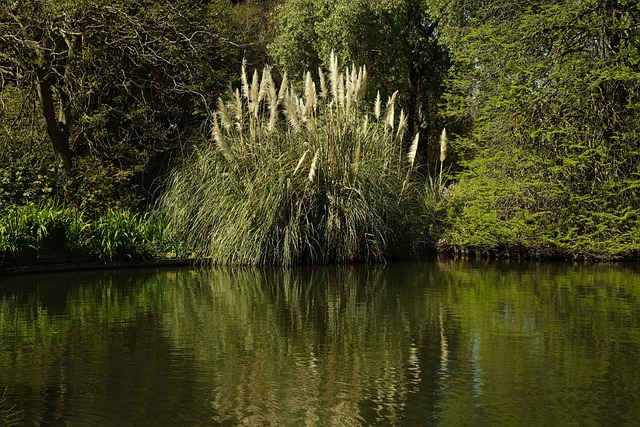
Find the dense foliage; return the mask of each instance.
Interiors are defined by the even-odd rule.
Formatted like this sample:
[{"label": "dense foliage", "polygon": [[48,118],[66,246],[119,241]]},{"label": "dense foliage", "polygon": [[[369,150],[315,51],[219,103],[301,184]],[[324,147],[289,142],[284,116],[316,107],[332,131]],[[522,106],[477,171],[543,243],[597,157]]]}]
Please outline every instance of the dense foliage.
[{"label": "dense foliage", "polygon": [[[183,174],[184,185],[200,189],[199,178],[232,179],[217,150],[206,148],[213,121],[222,134],[252,146],[251,169],[241,169],[243,180],[257,185],[257,177],[272,174],[270,192],[278,201],[295,200],[307,186],[301,172],[315,157],[307,116],[294,121],[292,111],[308,104],[307,86],[320,83],[321,68],[331,68],[330,53],[334,50],[339,61],[367,67],[369,93],[354,106],[353,129],[338,132],[352,151],[361,140],[359,157],[379,158],[384,138],[361,123],[379,92],[383,100],[393,97],[405,114],[408,135],[421,134],[415,164],[427,178],[419,218],[409,227],[402,218],[402,230],[412,228],[419,241],[437,241],[444,252],[610,259],[639,257],[640,251],[640,5],[628,0],[537,0],[528,2],[447,0],[254,0],[148,1],[142,6],[122,0],[106,3],[95,0],[27,0],[0,4],[0,215],[18,206],[55,200],[74,210],[99,215],[116,206],[145,211],[177,184],[177,175]],[[250,255],[220,259],[243,262],[269,262],[282,255],[284,263],[379,258],[405,231],[395,231],[393,239],[355,227],[346,227],[328,226],[333,232],[291,240],[300,249],[306,238],[310,249],[288,254]],[[218,103],[218,96],[240,83],[237,73],[244,56],[248,69],[269,66],[276,82],[286,74],[295,83],[277,96],[273,125],[269,95],[258,90],[259,103],[248,93],[240,93],[241,113],[234,117],[236,94]],[[245,221],[252,239],[283,246],[278,234],[294,213],[272,212],[265,206],[263,215],[272,221],[266,237]],[[180,231],[190,243],[203,242],[186,212],[204,209],[203,195],[185,196]],[[341,103],[333,94],[324,98],[319,98],[314,117],[327,136],[336,131],[325,113]],[[373,182],[355,199],[366,200],[362,212],[376,212],[367,204],[382,201],[393,184]],[[230,210],[230,183],[208,189],[222,205],[206,207],[213,218]],[[339,200],[332,196],[304,206],[314,223],[330,223],[343,215],[310,207]],[[438,136],[445,126],[452,140],[447,155],[439,156]],[[388,211],[381,224],[375,215],[360,222],[390,226]],[[336,249],[330,239],[367,249]],[[228,246],[234,225],[229,223],[220,244]],[[297,137],[299,146],[287,154],[268,147],[294,146]],[[252,240],[245,239],[235,249],[243,252]],[[331,161],[319,150],[318,163]],[[223,122],[226,108],[231,126]],[[370,113],[368,127],[377,126]],[[295,179],[283,178],[296,169]],[[350,178],[340,183],[352,189]],[[181,165],[167,187],[176,165]],[[346,86],[351,73],[342,77]]]},{"label": "dense foliage", "polygon": [[283,3],[277,15],[276,23],[277,33],[270,49],[277,64],[290,75],[301,78],[303,72],[329,66],[330,53],[334,51],[342,63],[355,63],[366,66],[369,73],[369,98],[372,102],[379,90],[384,99],[398,89],[398,100],[408,117],[408,128],[410,133],[420,132],[422,136],[420,152],[429,155],[429,164],[434,165],[437,154],[437,138],[442,128],[442,123],[438,113],[438,103],[442,101],[443,84],[449,65],[448,50],[438,43],[438,23],[431,15],[429,7],[423,0],[290,0]]},{"label": "dense foliage", "polygon": [[154,215],[133,213],[123,209],[110,209],[102,216],[93,216],[72,211],[62,206],[48,203],[40,206],[29,204],[8,210],[0,219],[0,266],[29,264],[35,260],[52,262],[89,261],[119,261],[155,259],[176,256],[180,247],[171,237],[162,221]]},{"label": "dense foliage", "polygon": [[483,2],[451,5],[448,39],[456,61],[448,96],[447,113],[458,120],[466,116],[471,125],[468,133],[457,139],[454,146],[467,161],[465,170],[452,190],[449,230],[442,243],[443,247],[484,252],[523,250],[533,254],[604,258],[637,256],[640,249],[640,199],[636,190],[640,184],[640,65],[639,5],[635,2],[617,1],[554,2],[541,0],[524,3],[494,1],[488,5]]},{"label": "dense foliage", "polygon": [[[246,40],[240,24],[245,20],[224,0],[190,2],[156,1],[146,2],[144,7],[128,1],[103,2],[90,0],[60,2],[28,0],[3,4],[0,9],[0,100],[2,104],[0,142],[5,148],[0,156],[0,175],[11,181],[19,180],[21,170],[30,170],[22,176],[30,184],[36,184],[35,176],[43,175],[51,194],[83,209],[103,210],[114,203],[135,207],[153,199],[164,175],[169,172],[176,157],[194,140],[200,139],[200,125],[207,115],[208,105],[228,85],[232,70],[236,72]],[[20,202],[39,201],[20,185],[4,187],[0,197],[0,206]]]}]

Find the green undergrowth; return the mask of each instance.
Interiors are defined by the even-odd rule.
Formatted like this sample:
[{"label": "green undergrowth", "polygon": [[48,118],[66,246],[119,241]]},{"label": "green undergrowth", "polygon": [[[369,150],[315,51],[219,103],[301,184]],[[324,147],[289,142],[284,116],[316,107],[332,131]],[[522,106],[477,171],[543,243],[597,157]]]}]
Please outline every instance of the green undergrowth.
[{"label": "green undergrowth", "polygon": [[126,209],[116,208],[108,209],[103,215],[90,215],[72,210],[53,201],[42,205],[29,204],[11,208],[3,212],[0,218],[0,266],[4,263],[23,263],[50,258],[63,260],[76,259],[87,261],[110,261],[145,260],[177,256],[178,246],[168,233],[165,223],[152,213],[133,213]]},{"label": "green undergrowth", "polygon": [[372,109],[364,101],[366,70],[353,67],[340,72],[336,58],[332,58],[332,65],[327,77],[320,69],[318,83],[307,72],[305,83],[289,84],[286,78],[277,87],[268,69],[250,79],[243,68],[242,87],[218,102],[218,110],[212,120],[212,141],[201,145],[173,176],[162,202],[162,210],[169,221],[170,228],[190,249],[209,257],[215,263],[261,265],[366,261],[376,262],[391,258],[409,256],[429,243],[430,211],[424,207],[424,180],[417,174],[415,162],[418,135],[406,135],[407,117],[395,105],[395,95],[384,102],[379,98]]}]

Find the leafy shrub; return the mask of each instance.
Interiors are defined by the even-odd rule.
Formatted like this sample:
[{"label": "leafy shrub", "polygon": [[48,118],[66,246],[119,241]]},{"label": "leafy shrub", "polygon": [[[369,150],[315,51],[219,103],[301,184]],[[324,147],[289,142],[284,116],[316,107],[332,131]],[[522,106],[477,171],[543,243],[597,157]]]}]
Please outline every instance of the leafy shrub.
[{"label": "leafy shrub", "polygon": [[85,249],[91,257],[102,260],[125,260],[129,259],[136,260],[153,258],[161,254],[166,254],[171,246],[163,223],[158,221],[150,214],[131,213],[128,209],[108,209],[106,214],[99,217],[93,222],[86,223],[81,234],[85,236],[84,241]]},{"label": "leafy shrub", "polygon": [[500,150],[491,156],[480,156],[469,164],[469,170],[461,174],[458,181],[452,188],[447,204],[445,231],[438,245],[441,251],[485,255],[607,260],[636,258],[640,252],[640,214],[637,197],[631,190],[637,181],[605,182],[594,185],[587,191],[573,187],[574,180],[565,179],[566,167],[556,167],[537,156],[522,150],[515,149],[508,152]]},{"label": "leafy shrub", "polygon": [[39,207],[31,203],[26,205],[9,209],[0,220],[0,252],[7,252],[19,255],[36,255],[39,248],[63,248],[66,243],[65,231],[73,221],[73,217],[70,212],[53,203]]},{"label": "leafy shrub", "polygon": [[164,257],[169,253],[177,254],[181,250],[169,234],[165,223],[152,214],[133,213],[123,208],[110,209],[103,216],[92,216],[72,210],[54,202],[49,202],[39,206],[30,204],[9,209],[0,219],[0,255],[36,260],[44,250],[51,250],[60,257],[71,256],[78,256],[91,260],[110,261],[150,259]]},{"label": "leafy shrub", "polygon": [[[162,202],[162,209],[169,221],[169,226],[188,246],[220,263],[289,265],[302,262],[345,262],[361,260],[378,261],[390,256],[407,255],[423,237],[416,229],[422,218],[421,196],[412,179],[418,136],[409,145],[405,141],[407,117],[395,108],[395,94],[383,105],[379,96],[372,113],[368,112],[364,100],[366,69],[353,67],[340,74],[336,58],[332,56],[328,79],[319,69],[319,88],[308,72],[302,85],[289,84],[286,75],[278,89],[266,68],[261,77],[255,72],[250,82],[243,67],[242,89],[229,94],[227,102],[219,99],[217,112],[212,120],[213,144],[204,144],[174,173]],[[296,87],[302,87],[302,95],[298,96]]]}]

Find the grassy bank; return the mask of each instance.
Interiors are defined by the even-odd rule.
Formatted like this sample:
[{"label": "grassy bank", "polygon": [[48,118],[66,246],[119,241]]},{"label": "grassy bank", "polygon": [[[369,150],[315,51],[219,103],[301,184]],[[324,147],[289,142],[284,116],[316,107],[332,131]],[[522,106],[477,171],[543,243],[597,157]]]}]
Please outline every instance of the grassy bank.
[{"label": "grassy bank", "polygon": [[62,205],[51,202],[41,205],[30,204],[11,208],[2,213],[0,220],[0,267],[12,264],[27,264],[48,259],[92,261],[133,261],[175,257],[179,247],[168,233],[165,224],[154,214],[133,213],[126,209],[114,208],[99,216],[89,215],[74,211]]}]

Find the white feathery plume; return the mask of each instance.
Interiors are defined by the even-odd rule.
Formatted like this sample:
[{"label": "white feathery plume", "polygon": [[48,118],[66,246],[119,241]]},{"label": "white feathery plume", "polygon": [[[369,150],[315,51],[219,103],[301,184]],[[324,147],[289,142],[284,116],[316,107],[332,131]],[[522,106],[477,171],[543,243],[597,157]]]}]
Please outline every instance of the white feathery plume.
[{"label": "white feathery plume", "polygon": [[232,123],[230,118],[229,115],[227,107],[221,97],[219,97],[218,100],[218,111],[221,123],[225,130],[228,132],[230,131],[232,127]]},{"label": "white feathery plume", "polygon": [[404,132],[406,130],[408,119],[407,121],[407,116],[405,115],[404,110],[401,110],[396,137],[402,139]]},{"label": "white feathery plume", "polygon": [[328,95],[327,87],[324,72],[323,72],[321,67],[318,67],[318,71],[319,75],[320,83],[321,94],[320,94],[323,99],[326,99]]},{"label": "white feathery plume", "polygon": [[357,96],[359,100],[363,98],[365,93],[367,74],[366,66],[362,66],[360,70],[359,76],[358,79],[358,91]]},{"label": "white feathery plume", "polygon": [[214,139],[218,147],[222,152],[225,157],[231,162],[234,158],[234,157],[229,145],[224,138],[220,129],[218,121],[218,114],[216,113],[213,117],[213,133]]},{"label": "white feathery plume", "polygon": [[337,59],[333,50],[332,49],[330,56],[330,80],[332,88],[333,98],[338,103],[338,88],[339,72]]},{"label": "white feathery plume", "polygon": [[278,98],[279,100],[283,100],[285,98],[288,87],[288,77],[286,71],[283,76],[282,80],[278,94]]},{"label": "white feathery plume", "polygon": [[381,99],[380,92],[378,91],[374,109],[374,113],[376,120],[380,121],[381,109]]},{"label": "white feathery plume", "polygon": [[249,99],[249,86],[246,71],[246,59],[243,59],[242,70],[241,75],[242,91],[242,95],[243,95],[245,99]]},{"label": "white feathery plume", "polygon": [[410,147],[410,149],[407,155],[407,159],[409,163],[410,168],[413,168],[417,151],[419,139],[419,132],[417,132]]},{"label": "white feathery plume", "polygon": [[308,117],[315,109],[316,103],[317,103],[315,82],[314,84],[310,71],[306,73],[305,86],[306,107],[305,112]]},{"label": "white feathery plume", "polygon": [[358,73],[355,64],[352,64],[351,73],[348,79],[347,90],[347,94],[356,96],[355,95],[357,91],[357,87],[358,83],[357,81]]},{"label": "white feathery plume", "polygon": [[261,103],[263,99],[267,96],[268,92],[270,76],[270,71],[268,65],[263,68],[259,89],[258,98],[258,104]]},{"label": "white feathery plume", "polygon": [[442,190],[443,172],[443,166],[446,159],[448,140],[446,132],[446,128],[443,129],[440,139],[440,169],[439,176],[438,180],[439,186]]},{"label": "white feathery plume", "polygon": [[319,150],[316,150],[315,154],[313,158],[311,166],[309,171],[308,178],[309,181],[312,182],[314,181],[316,175]]},{"label": "white feathery plume", "polygon": [[297,103],[296,99],[291,96],[286,96],[283,103],[284,107],[284,112],[289,121],[290,124],[295,133],[299,133],[301,129],[301,125],[298,117],[297,106],[296,108]]},{"label": "white feathery plume", "polygon": [[442,163],[446,160],[448,141],[446,130],[444,127],[440,137],[440,162]]},{"label": "white feathery plume", "polygon": [[345,102],[345,83],[343,75],[344,74],[340,74],[338,78],[338,88],[337,86],[338,94],[337,92],[338,97],[337,100],[339,105],[344,106]]},{"label": "white feathery plume", "polygon": [[391,127],[393,130],[395,123],[395,102],[398,92],[396,90],[388,100],[386,110],[386,125]]},{"label": "white feathery plume", "polygon": [[259,78],[257,70],[254,70],[254,72],[250,89],[250,95],[251,107],[250,109],[256,118],[257,117],[259,108]]}]

